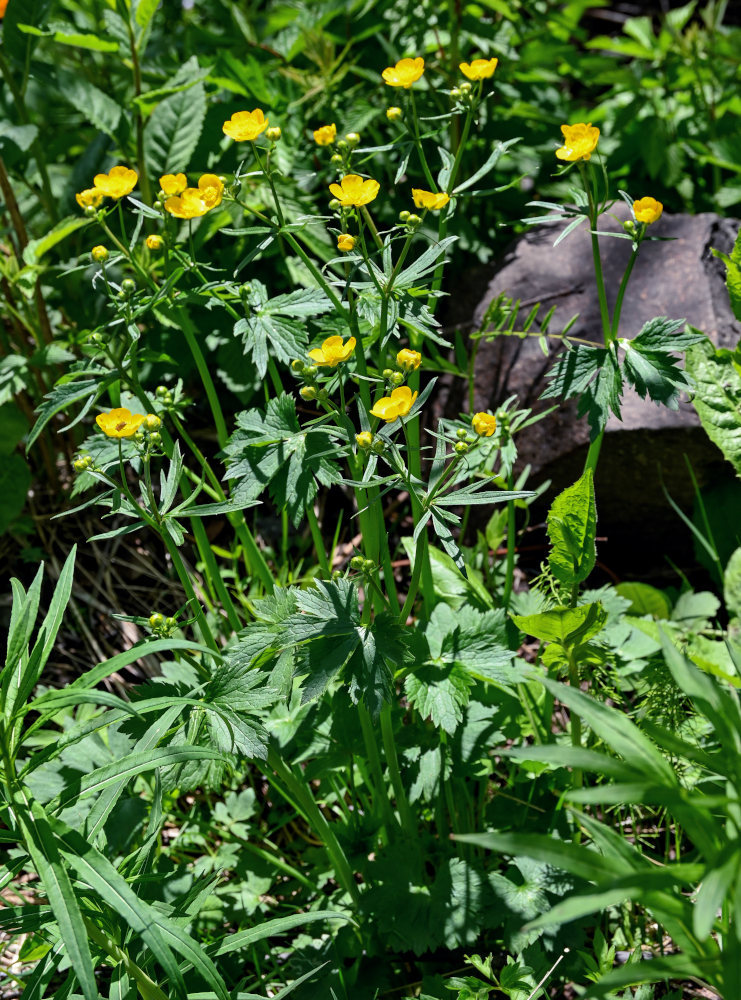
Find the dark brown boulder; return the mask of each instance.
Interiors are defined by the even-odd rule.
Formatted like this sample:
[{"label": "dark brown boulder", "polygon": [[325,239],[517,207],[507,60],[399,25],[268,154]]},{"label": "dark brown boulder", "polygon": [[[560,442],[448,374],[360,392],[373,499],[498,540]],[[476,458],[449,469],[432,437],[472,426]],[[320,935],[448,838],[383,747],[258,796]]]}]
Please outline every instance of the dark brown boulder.
[{"label": "dark brown boulder", "polygon": [[[609,537],[599,554],[618,575],[636,574],[635,549],[640,549],[644,557],[660,561],[665,552],[682,561],[691,560],[691,538],[662,495],[661,483],[685,510],[692,507],[693,489],[683,456],[687,455],[702,487],[734,475],[703,431],[690,401],[683,399],[677,412],[642,399],[632,390],[625,391],[621,422],[612,416],[608,424],[596,478],[600,534]],[[673,238],[671,242],[643,242],[622,309],[620,337],[633,337],[653,317],[662,315],[684,320],[708,334],[718,346],[735,346],[741,335],[741,327],[730,312],[722,263],[711,254],[711,247],[729,252],[740,223],[708,214],[693,216],[665,214],[650,230],[651,235]],[[563,225],[540,225],[517,240],[502,259],[474,315],[474,328],[478,328],[490,302],[501,293],[521,301],[521,319],[537,301],[543,303],[543,313],[553,305],[557,306],[550,330],[557,333],[576,312],[580,315],[568,335],[602,343],[601,323],[593,268],[591,242],[585,224],[554,248],[553,243]],[[498,337],[481,344],[475,368],[475,409],[493,409],[514,393],[522,404],[541,412],[555,401],[539,399],[548,383],[545,377],[562,347],[556,338],[549,340],[549,357],[545,357],[536,338]],[[576,401],[572,399],[519,436],[519,466],[532,465],[531,485],[550,478],[553,484],[535,514],[541,514],[556,492],[580,476],[588,442],[588,423],[576,417]],[[611,311],[630,251],[630,241],[602,236],[600,243],[608,301]],[[600,219],[600,229],[618,232],[629,211],[622,201]]]}]

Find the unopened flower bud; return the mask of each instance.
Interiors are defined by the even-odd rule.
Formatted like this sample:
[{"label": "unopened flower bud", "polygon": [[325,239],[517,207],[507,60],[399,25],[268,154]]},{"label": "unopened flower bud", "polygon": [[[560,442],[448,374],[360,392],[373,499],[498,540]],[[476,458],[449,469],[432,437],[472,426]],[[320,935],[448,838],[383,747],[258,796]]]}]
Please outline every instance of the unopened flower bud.
[{"label": "unopened flower bud", "polygon": [[362,556],[355,556],[351,558],[350,563],[351,568],[358,570],[362,569],[365,561]]},{"label": "unopened flower bud", "polygon": [[371,447],[371,449],[375,454],[380,455],[382,454],[385,448],[385,443],[383,439],[379,436],[374,437]]},{"label": "unopened flower bud", "polygon": [[460,88],[456,87],[450,91],[450,97],[453,99],[459,99],[461,96],[461,92]]},{"label": "unopened flower bud", "polygon": [[399,220],[405,223],[408,222],[411,213],[407,210],[404,210],[399,213]]},{"label": "unopened flower bud", "polygon": [[93,458],[89,455],[83,455],[76,458],[73,462],[73,468],[75,472],[80,473],[84,472],[93,466]]},{"label": "unopened flower bud", "polygon": [[363,559],[363,569],[364,573],[368,574],[374,571],[376,565],[374,561],[370,559]]},{"label": "unopened flower bud", "polygon": [[291,363],[290,368],[294,375],[301,376],[306,368],[305,362],[299,359],[294,359]]},{"label": "unopened flower bud", "polygon": [[458,89],[459,89],[461,93],[468,93],[472,90],[471,83],[467,82],[464,82],[459,85]]},{"label": "unopened flower bud", "polygon": [[164,624],[167,629],[172,629],[177,626],[177,622],[175,618],[168,616],[165,620]]},{"label": "unopened flower bud", "polygon": [[409,227],[415,227],[421,224],[421,219],[418,215],[414,214],[410,214],[406,220]]},{"label": "unopened flower bud", "polygon": [[93,205],[87,205],[84,209],[84,215],[89,218],[93,218],[97,216],[99,210]]},{"label": "unopened flower bud", "polygon": [[153,208],[155,211],[162,212],[164,204],[164,200],[158,199],[153,202]]},{"label": "unopened flower bud", "polygon": [[272,142],[276,142],[280,140],[282,133],[281,128],[276,126],[277,127],[271,127],[267,129],[266,134],[267,139]]},{"label": "unopened flower bud", "polygon": [[244,298],[250,295],[252,290],[250,283],[245,283],[240,286],[239,293],[240,297]]},{"label": "unopened flower bud", "polygon": [[468,437],[468,433],[466,429],[462,428],[457,428],[456,435],[459,440],[464,440]]},{"label": "unopened flower bud", "polygon": [[403,373],[399,372],[392,372],[389,378],[389,382],[395,386],[400,386],[403,384],[405,377]]},{"label": "unopened flower bud", "polygon": [[165,623],[165,617],[160,613],[153,613],[149,618],[149,624],[151,628],[156,629],[160,629]]},{"label": "unopened flower bud", "polygon": [[303,370],[303,374],[306,379],[313,379],[317,376],[318,372],[318,367],[314,365],[306,365]]},{"label": "unopened flower bud", "polygon": [[359,448],[365,451],[370,449],[372,445],[374,437],[370,431],[361,431],[356,436],[356,441]]},{"label": "unopened flower bud", "polygon": [[162,438],[160,433],[156,431],[149,433],[149,442],[152,447],[159,447],[162,442]]},{"label": "unopened flower bud", "polygon": [[169,395],[170,391],[167,386],[163,385],[158,385],[155,391],[155,395],[157,399],[162,399]]},{"label": "unopened flower bud", "polygon": [[401,119],[403,115],[403,112],[401,108],[397,106],[390,106],[386,111],[386,116],[388,120],[392,121],[396,121]]},{"label": "unopened flower bud", "polygon": [[103,262],[107,260],[109,256],[109,251],[104,245],[97,245],[91,249],[91,256],[94,262]]},{"label": "unopened flower bud", "polygon": [[340,200],[334,198],[329,201],[328,206],[331,211],[337,211],[341,206]]},{"label": "unopened flower bud", "polygon": [[121,291],[125,293],[127,296],[133,294],[136,290],[136,284],[134,280],[130,278],[127,278],[122,281],[121,286]]},{"label": "unopened flower bud", "polygon": [[332,155],[330,159],[330,163],[334,166],[341,167],[344,161],[342,156],[338,153]]},{"label": "unopened flower bud", "polygon": [[345,135],[345,141],[350,148],[355,148],[360,144],[361,138],[359,134],[355,132],[350,132]]},{"label": "unopened flower bud", "polygon": [[337,149],[343,152],[347,151],[349,145],[345,138],[337,141],[336,146]]},{"label": "unopened flower bud", "polygon": [[320,388],[317,392],[317,399],[325,403],[329,398],[329,394],[326,388]]},{"label": "unopened flower bud", "polygon": [[160,417],[152,413],[147,414],[143,423],[145,428],[150,431],[156,431],[160,429],[162,425],[162,421]]},{"label": "unopened flower bud", "polygon": [[317,396],[317,391],[315,387],[311,386],[303,386],[299,391],[300,396],[306,401],[314,401]]},{"label": "unopened flower bud", "polygon": [[155,252],[160,251],[164,245],[164,240],[160,235],[155,234],[147,236],[145,243],[148,249]]},{"label": "unopened flower bud", "polygon": [[394,370],[390,368],[385,368],[382,373],[383,377],[388,380],[395,374]]},{"label": "unopened flower bud", "polygon": [[454,447],[454,451],[458,454],[465,454],[469,449],[469,445],[464,441],[458,441]]}]

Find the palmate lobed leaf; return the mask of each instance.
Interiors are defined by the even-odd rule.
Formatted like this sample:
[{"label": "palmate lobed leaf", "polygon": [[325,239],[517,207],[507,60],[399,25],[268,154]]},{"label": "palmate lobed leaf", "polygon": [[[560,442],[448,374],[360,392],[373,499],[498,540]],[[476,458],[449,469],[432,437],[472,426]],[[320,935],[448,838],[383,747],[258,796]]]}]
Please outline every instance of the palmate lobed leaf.
[{"label": "palmate lobed leaf", "polygon": [[234,481],[233,494],[235,502],[256,500],[267,487],[278,509],[286,509],[294,525],[298,526],[308,505],[312,503],[317,493],[317,482],[326,486],[341,482],[340,469],[331,458],[338,453],[333,431],[320,425],[303,429],[299,425],[293,398],[284,393],[269,402],[265,415],[258,410],[243,411],[237,418],[237,429],[225,447],[227,478]]}]

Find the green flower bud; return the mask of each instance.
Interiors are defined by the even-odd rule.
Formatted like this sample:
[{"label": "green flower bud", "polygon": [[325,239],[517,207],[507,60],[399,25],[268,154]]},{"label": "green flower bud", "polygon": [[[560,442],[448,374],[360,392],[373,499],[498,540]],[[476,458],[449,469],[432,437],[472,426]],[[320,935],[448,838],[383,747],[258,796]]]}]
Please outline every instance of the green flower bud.
[{"label": "green flower bud", "polygon": [[161,418],[155,414],[148,414],[143,422],[145,428],[151,432],[159,430],[162,424]]},{"label": "green flower bud", "polygon": [[469,449],[469,445],[464,441],[458,441],[454,447],[454,451],[458,454],[465,454]]},{"label": "green flower bud", "polygon": [[331,156],[330,160],[330,164],[340,167],[343,165],[344,159],[340,154],[336,153]]},{"label": "green flower bud", "polygon": [[467,82],[464,82],[459,85],[458,89],[459,89],[461,93],[468,93],[472,90],[471,83]]},{"label": "green flower bud", "polygon": [[399,213],[399,220],[405,223],[409,220],[411,214],[408,210],[404,210]]},{"label": "green flower bud", "polygon": [[169,395],[170,391],[167,386],[163,385],[158,385],[155,391],[155,395],[157,399],[163,399]]},{"label": "green flower bud", "polygon": [[341,206],[340,200],[334,198],[329,201],[328,207],[332,211],[337,211]]},{"label": "green flower bud", "polygon": [[87,205],[84,209],[84,215],[89,218],[94,218],[98,215],[98,210],[95,206],[91,205]]},{"label": "green flower bud", "polygon": [[375,454],[380,455],[382,454],[385,448],[385,441],[380,437],[378,436],[373,439],[371,446],[371,449]]},{"label": "green flower bud", "polygon": [[133,294],[136,290],[136,283],[133,279],[129,278],[125,278],[121,284],[121,291],[128,295]]},{"label": "green flower bud", "polygon": [[177,625],[177,620],[173,617],[167,617],[165,620],[165,627],[169,630],[175,628]]},{"label": "green flower bud", "polygon": [[465,440],[468,436],[467,430],[463,428],[459,428],[456,432],[456,436],[461,440]]},{"label": "green flower bud", "polygon": [[281,128],[276,126],[268,128],[266,132],[266,138],[272,142],[276,142],[280,140],[282,133]]},{"label": "green flower bud", "polygon": [[349,146],[348,142],[344,139],[340,139],[342,140],[337,141],[336,146],[337,149],[344,152],[348,150]]},{"label": "green flower bud", "polygon": [[405,377],[403,373],[399,372],[392,372],[389,377],[389,381],[395,386],[400,386],[403,384]]},{"label": "green flower bud", "polygon": [[351,568],[358,570],[362,569],[365,561],[362,556],[355,556],[351,558],[350,563]]},{"label": "green flower bud", "polygon": [[311,386],[303,386],[299,391],[300,396],[306,401],[314,401],[317,396],[317,391],[315,387]]},{"label": "green flower bud", "polygon": [[414,214],[410,214],[407,220],[406,219],[408,227],[415,227],[421,225],[421,219],[418,215]]},{"label": "green flower bud", "polygon": [[290,368],[292,372],[296,375],[301,376],[304,372],[306,366],[304,361],[300,359],[296,359],[291,362]]},{"label": "green flower bud", "polygon": [[361,138],[359,134],[355,132],[350,132],[345,135],[345,141],[349,147],[354,148],[360,144]]},{"label": "green flower bud", "polygon": [[454,100],[460,99],[461,95],[461,89],[456,87],[450,91],[450,95],[451,99],[456,99]]},{"label": "green flower bud", "polygon": [[161,629],[165,622],[165,618],[162,614],[158,613],[153,613],[149,618],[149,624],[151,628],[156,629]]},{"label": "green flower bud", "polygon": [[363,569],[364,573],[368,574],[374,571],[376,567],[376,565],[374,561],[370,559],[363,559]]},{"label": "green flower bud", "polygon": [[158,199],[153,202],[153,209],[160,212],[163,210],[164,204],[163,200]]},{"label": "green flower bud", "polygon": [[403,115],[403,112],[401,108],[397,106],[390,106],[386,111],[386,116],[388,120],[392,121],[396,121],[401,119]]},{"label": "green flower bud", "polygon": [[149,433],[149,442],[152,447],[159,447],[162,442],[162,437],[160,433],[156,431]]}]

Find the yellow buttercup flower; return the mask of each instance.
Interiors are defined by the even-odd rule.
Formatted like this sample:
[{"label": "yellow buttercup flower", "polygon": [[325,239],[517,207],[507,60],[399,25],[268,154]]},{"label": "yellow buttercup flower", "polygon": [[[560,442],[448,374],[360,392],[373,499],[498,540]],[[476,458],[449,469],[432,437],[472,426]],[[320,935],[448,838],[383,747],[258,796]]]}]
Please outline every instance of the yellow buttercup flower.
[{"label": "yellow buttercup flower", "polygon": [[492,436],[496,428],[496,419],[493,415],[483,412],[477,412],[472,419],[472,425],[475,432],[480,436],[484,436],[488,437]]},{"label": "yellow buttercup flower", "polygon": [[430,192],[420,189],[412,189],[412,193],[414,201],[415,207],[431,210],[441,210],[450,200],[449,195],[443,192],[437,193]]},{"label": "yellow buttercup flower", "polygon": [[199,180],[197,188],[186,188],[181,195],[168,198],[165,203],[165,209],[176,218],[190,219],[202,216],[221,203],[223,191],[223,185],[218,176],[211,174],[203,174]]},{"label": "yellow buttercup flower", "polygon": [[459,65],[459,67],[464,76],[471,81],[477,81],[490,78],[493,74],[498,64],[498,58],[486,59],[475,59],[470,63],[464,62]]},{"label": "yellow buttercup flower", "polygon": [[164,245],[164,239],[159,235],[154,234],[147,236],[145,242],[148,249],[152,251],[156,252],[162,249]]},{"label": "yellow buttercup flower", "polygon": [[663,204],[652,197],[645,197],[633,202],[633,209],[636,220],[641,223],[650,224],[657,221],[663,213]]},{"label": "yellow buttercup flower", "polygon": [[168,174],[164,175],[159,178],[160,187],[166,196],[171,197],[180,195],[187,188],[187,179],[184,173]]},{"label": "yellow buttercup flower", "polygon": [[420,79],[424,72],[424,59],[420,57],[415,58],[404,58],[398,61],[395,66],[386,68],[382,73],[382,77],[386,84],[390,86],[401,87],[407,89],[411,87],[413,83]]},{"label": "yellow buttercup flower", "polygon": [[396,360],[399,367],[407,371],[413,371],[420,367],[422,361],[422,357],[421,353],[407,348],[404,348],[398,352]]},{"label": "yellow buttercup flower", "polygon": [[578,123],[574,125],[562,125],[561,129],[564,139],[564,145],[556,150],[557,158],[568,161],[576,161],[582,159],[589,160],[597,145],[600,130],[589,123]]},{"label": "yellow buttercup flower", "polygon": [[349,252],[353,250],[355,245],[355,238],[350,234],[343,233],[338,236],[337,243],[338,250],[345,252]]},{"label": "yellow buttercup flower", "polygon": [[339,364],[348,360],[353,353],[357,340],[352,336],[344,343],[342,336],[331,336],[323,341],[322,347],[309,351],[309,356],[316,365],[326,367],[335,367]]},{"label": "yellow buttercup flower", "polygon": [[325,146],[332,145],[335,140],[337,132],[336,126],[333,122],[333,124],[322,126],[318,129],[313,131],[313,135],[315,143],[320,146]]},{"label": "yellow buttercup flower", "polygon": [[378,400],[370,411],[371,414],[387,422],[391,422],[408,414],[417,397],[418,393],[414,392],[407,386],[402,386],[392,390],[391,395]]},{"label": "yellow buttercup flower", "polygon": [[76,199],[81,208],[86,208],[90,206],[97,207],[101,204],[105,193],[96,187],[87,189],[81,192],[76,194]]},{"label": "yellow buttercup flower", "polygon": [[126,438],[131,437],[135,434],[139,427],[148,417],[144,414],[132,414],[129,408],[115,408],[106,413],[97,414],[96,423],[108,437],[119,438]]},{"label": "yellow buttercup flower", "polygon": [[381,186],[377,181],[370,179],[365,180],[357,174],[349,174],[342,178],[340,184],[334,183],[329,186],[329,190],[343,207],[358,207],[368,204],[376,198]]},{"label": "yellow buttercup flower", "polygon": [[229,121],[223,123],[223,132],[237,142],[248,141],[254,141],[268,127],[269,121],[264,115],[262,110],[258,108],[251,111],[242,111],[234,113]]},{"label": "yellow buttercup flower", "polygon": [[114,167],[106,174],[97,174],[94,178],[94,185],[104,196],[112,198],[119,199],[130,193],[136,186],[138,179],[138,173],[132,169],[120,165]]},{"label": "yellow buttercup flower", "polygon": [[358,446],[363,450],[369,450],[373,442],[373,434],[369,431],[362,431],[355,435]]}]

